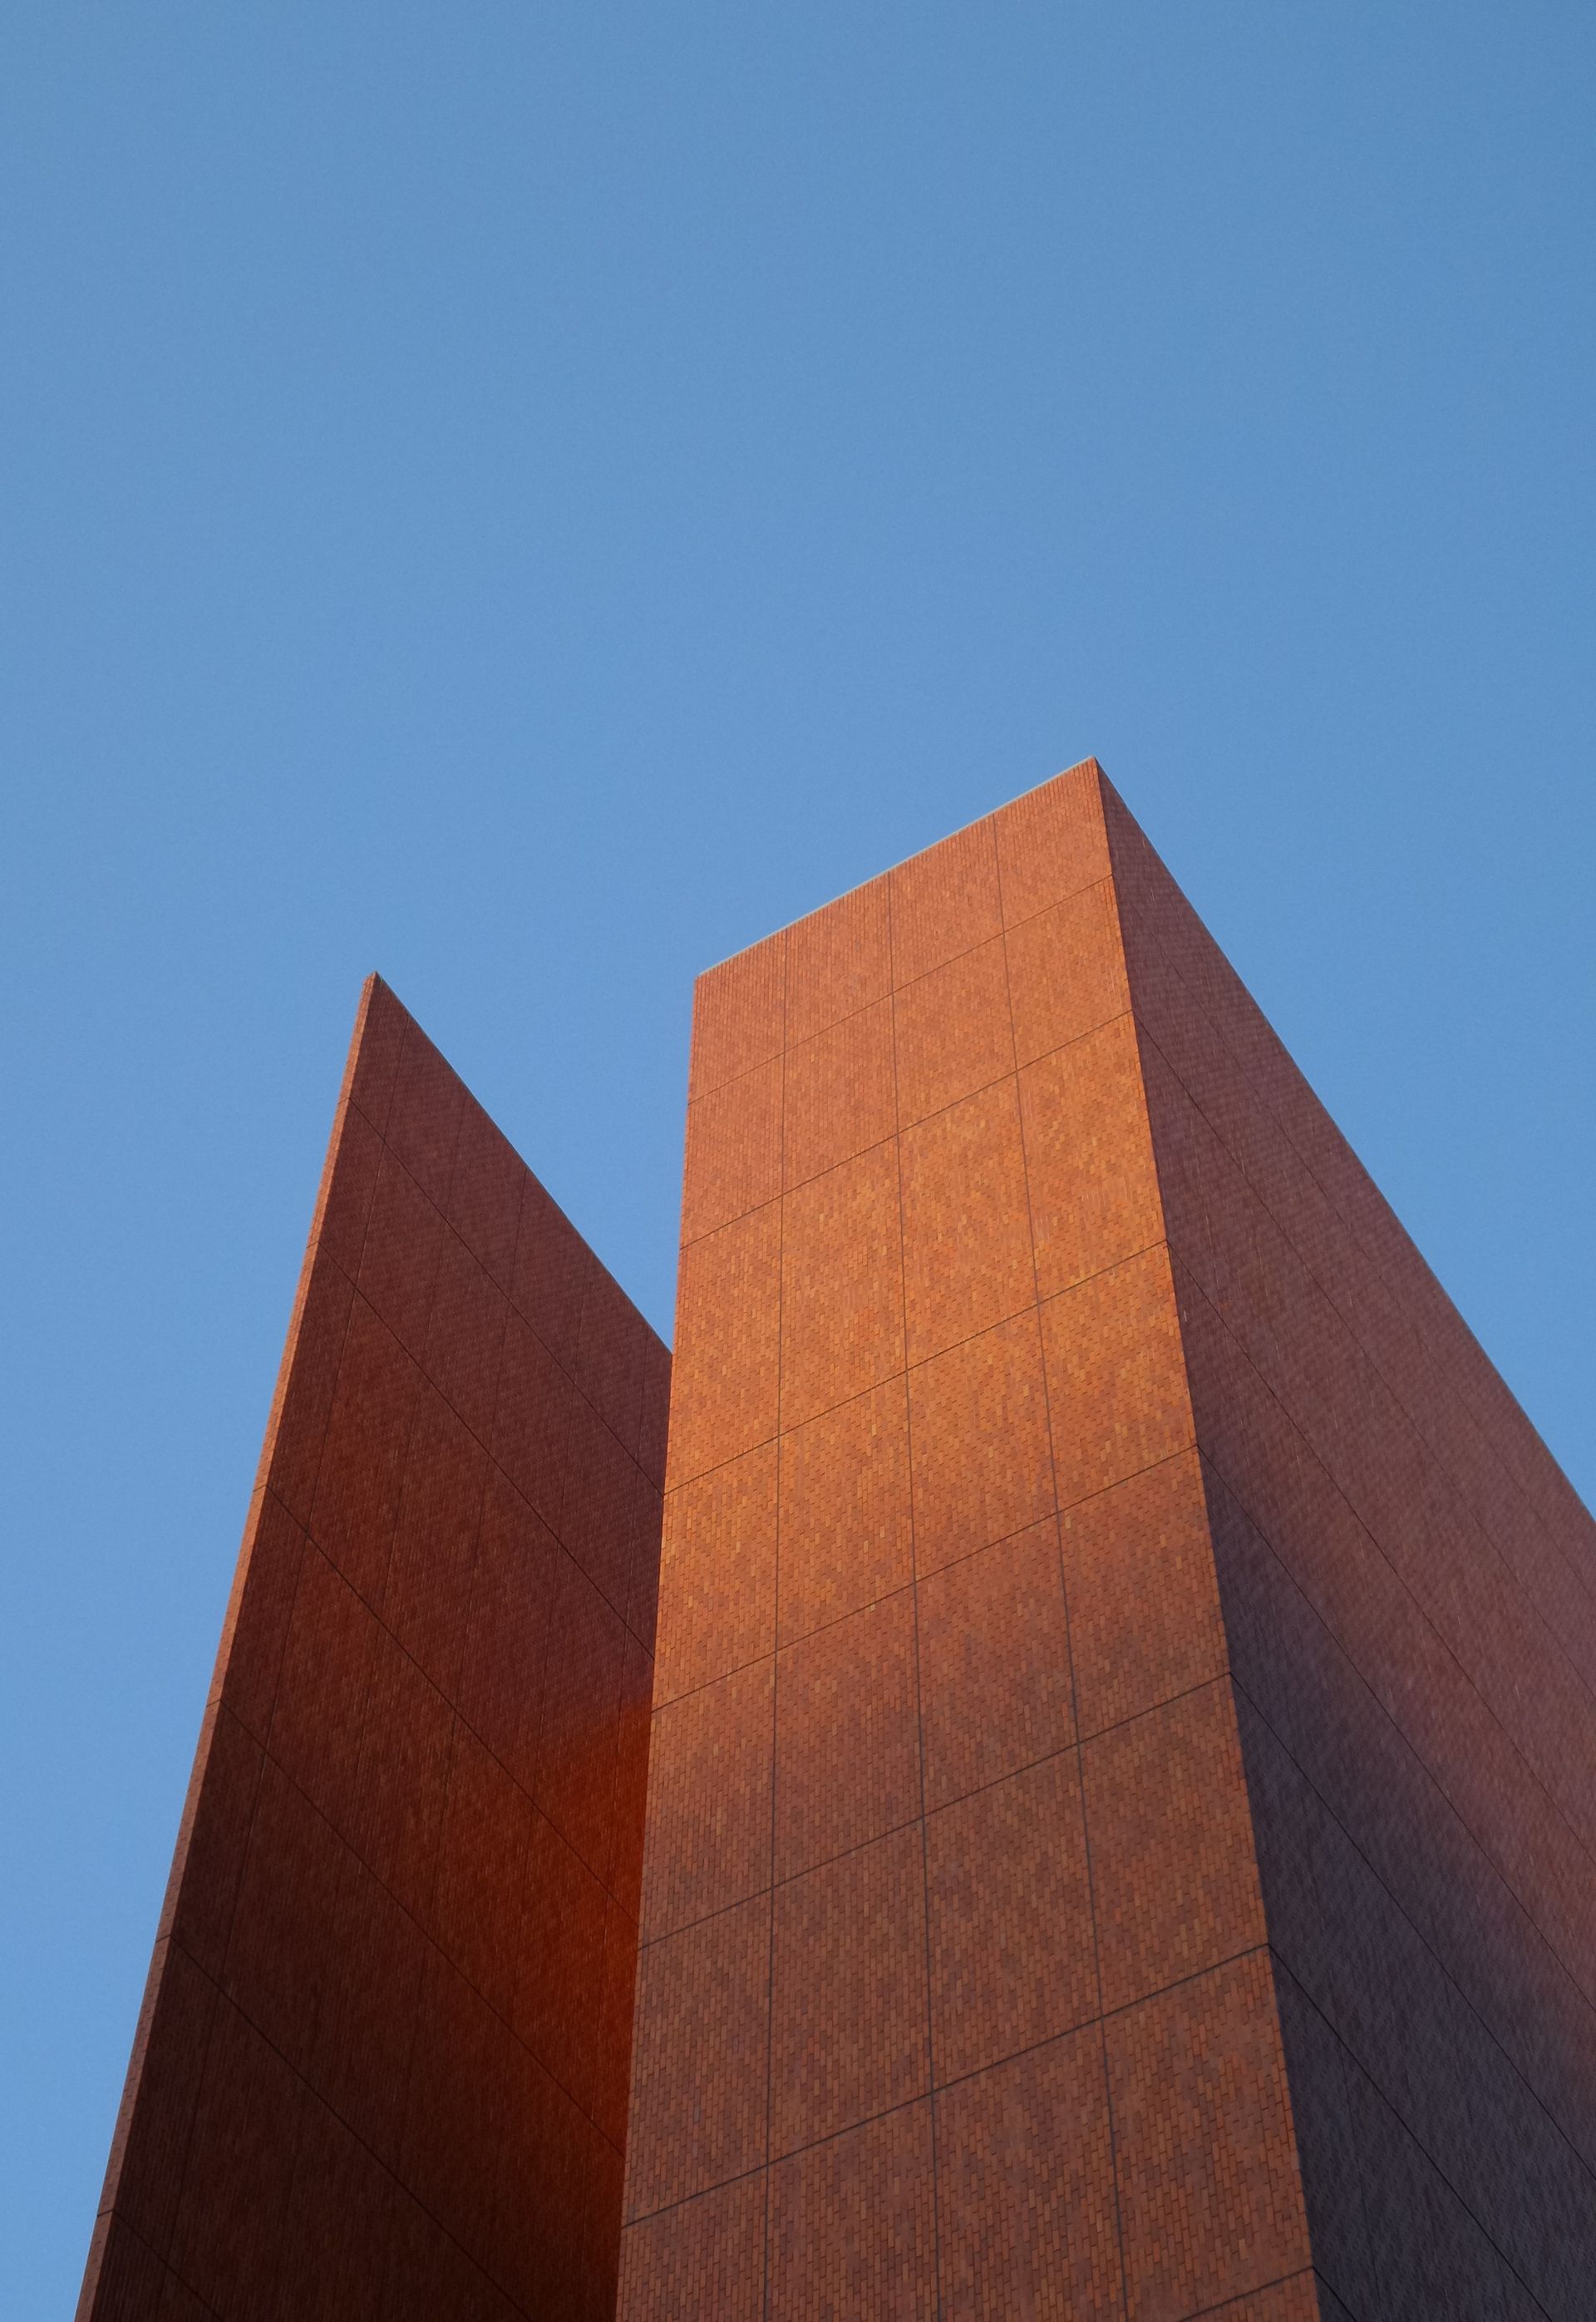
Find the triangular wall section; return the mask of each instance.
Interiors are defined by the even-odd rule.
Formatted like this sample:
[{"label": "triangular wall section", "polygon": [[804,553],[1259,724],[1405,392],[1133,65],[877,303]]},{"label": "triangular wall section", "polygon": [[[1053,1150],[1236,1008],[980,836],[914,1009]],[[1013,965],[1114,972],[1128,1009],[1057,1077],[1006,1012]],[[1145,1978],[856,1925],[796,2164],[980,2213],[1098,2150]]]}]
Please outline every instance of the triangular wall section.
[{"label": "triangular wall section", "polygon": [[669,1358],[664,1348],[391,992],[373,978],[363,994],[163,1914],[79,2311],[95,2322],[196,2322],[212,2317],[509,2322],[518,2314],[590,2322],[613,2311],[626,2105]]}]

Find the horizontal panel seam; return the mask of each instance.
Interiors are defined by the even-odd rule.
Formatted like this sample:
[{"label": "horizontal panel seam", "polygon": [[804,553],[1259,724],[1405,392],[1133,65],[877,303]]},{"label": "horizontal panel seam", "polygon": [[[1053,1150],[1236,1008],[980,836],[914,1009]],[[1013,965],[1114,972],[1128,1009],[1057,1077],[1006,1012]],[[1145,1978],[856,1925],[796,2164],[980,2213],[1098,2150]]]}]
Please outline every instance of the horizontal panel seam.
[{"label": "horizontal panel seam", "polygon": [[[779,1191],[679,1241],[679,1256],[813,1184],[867,1156],[879,1151],[933,1120],[942,1119],[972,1099],[990,1092],[1095,1038],[1116,1024],[1135,1019],[1134,1010],[1127,1006],[1051,1048],[1010,1066],[989,1080],[963,1091],[956,1097],[909,1120],[803,1178],[782,1184]],[[768,1070],[774,1058],[736,1078],[752,1078],[754,1073]],[[737,1085],[734,1079],[723,1087]]]},{"label": "horizontal panel seam", "polygon": [[783,2162],[818,2149],[856,2131],[912,2108],[917,2104],[934,2101],[990,2073],[1004,2070],[1056,2043],[1077,2038],[1100,2025],[1111,2024],[1186,1987],[1268,1953],[1268,1943],[1261,1942],[1208,1963],[1174,1980],[1096,2016],[1088,2016],[981,2065],[942,2080],[919,2095],[856,2118],[807,2144],[786,2148],[767,2163],[760,2163],[627,2219],[627,2228],[644,2224],[732,2184],[769,2173]]}]

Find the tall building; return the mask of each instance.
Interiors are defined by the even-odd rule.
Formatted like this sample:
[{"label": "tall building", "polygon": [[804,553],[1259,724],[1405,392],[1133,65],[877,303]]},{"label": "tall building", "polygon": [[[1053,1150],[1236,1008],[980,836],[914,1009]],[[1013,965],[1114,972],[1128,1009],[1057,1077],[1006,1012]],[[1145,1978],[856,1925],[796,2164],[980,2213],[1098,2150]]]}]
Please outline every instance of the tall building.
[{"label": "tall building", "polygon": [[[308,1270],[406,1350],[473,1447],[470,1491],[413,1420],[378,1491],[365,1412],[388,1409],[351,1327],[297,1326],[263,1479],[298,1593],[250,1537],[83,2308],[109,2316],[580,2316],[724,2322],[1512,2322],[1589,2317],[1596,2262],[1596,1535],[1590,1518],[1097,766],[1090,762],[707,974],[697,991],[661,1549],[659,1421],[667,1358],[518,1164],[520,1230],[497,1269],[416,1129],[455,1085],[379,991],[388,1110],[361,1104],[362,1033]],[[459,1367],[445,1376],[414,1256],[417,1195],[493,1284],[502,1354],[481,1306],[442,1329]],[[355,1666],[308,1573],[446,1706],[449,1743],[400,1748],[373,1657]],[[334,1214],[352,1115],[415,1189],[401,1219],[365,1160],[363,1239]],[[367,1999],[369,1929],[398,1915],[420,1968]],[[587,1660],[558,1641],[561,1587],[613,1644]],[[300,1877],[295,1817],[342,1863],[342,1888]],[[455,1839],[460,1762],[493,1792]],[[652,1686],[645,1843],[639,1844],[643,1709]],[[450,1380],[497,1371],[472,1418]],[[616,2176],[632,2028],[624,2226]],[[495,1563],[491,1508],[524,1528]]]}]

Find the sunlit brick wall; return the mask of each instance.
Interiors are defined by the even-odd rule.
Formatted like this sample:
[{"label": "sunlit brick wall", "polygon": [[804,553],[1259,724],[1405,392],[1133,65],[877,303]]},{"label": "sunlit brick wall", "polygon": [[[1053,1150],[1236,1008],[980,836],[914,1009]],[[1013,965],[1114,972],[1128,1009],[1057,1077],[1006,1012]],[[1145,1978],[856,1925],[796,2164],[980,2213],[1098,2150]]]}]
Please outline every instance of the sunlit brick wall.
[{"label": "sunlit brick wall", "polygon": [[621,2309],[625,2322],[871,2316],[1184,2317],[1223,2305],[1235,2322],[1291,2322],[1316,2310],[1225,1640],[1095,767],[1083,766],[703,977],[695,1019]]}]

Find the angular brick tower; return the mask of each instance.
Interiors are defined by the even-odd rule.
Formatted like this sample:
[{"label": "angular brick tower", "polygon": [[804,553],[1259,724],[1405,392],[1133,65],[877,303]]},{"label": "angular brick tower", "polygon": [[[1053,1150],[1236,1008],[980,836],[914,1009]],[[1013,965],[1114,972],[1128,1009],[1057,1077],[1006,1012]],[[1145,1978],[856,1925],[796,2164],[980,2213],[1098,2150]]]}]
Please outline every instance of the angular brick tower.
[{"label": "angular brick tower", "polygon": [[1519,2322],[1596,2310],[1596,1528],[1096,765],[1088,763],[708,974],[697,990],[620,2303],[621,2319],[1229,2322]]},{"label": "angular brick tower", "polygon": [[666,1350],[393,996],[373,978],[364,993],[198,1752],[78,2311],[97,2322],[510,2322],[516,2316],[604,2322],[614,2313],[669,1362]]}]

